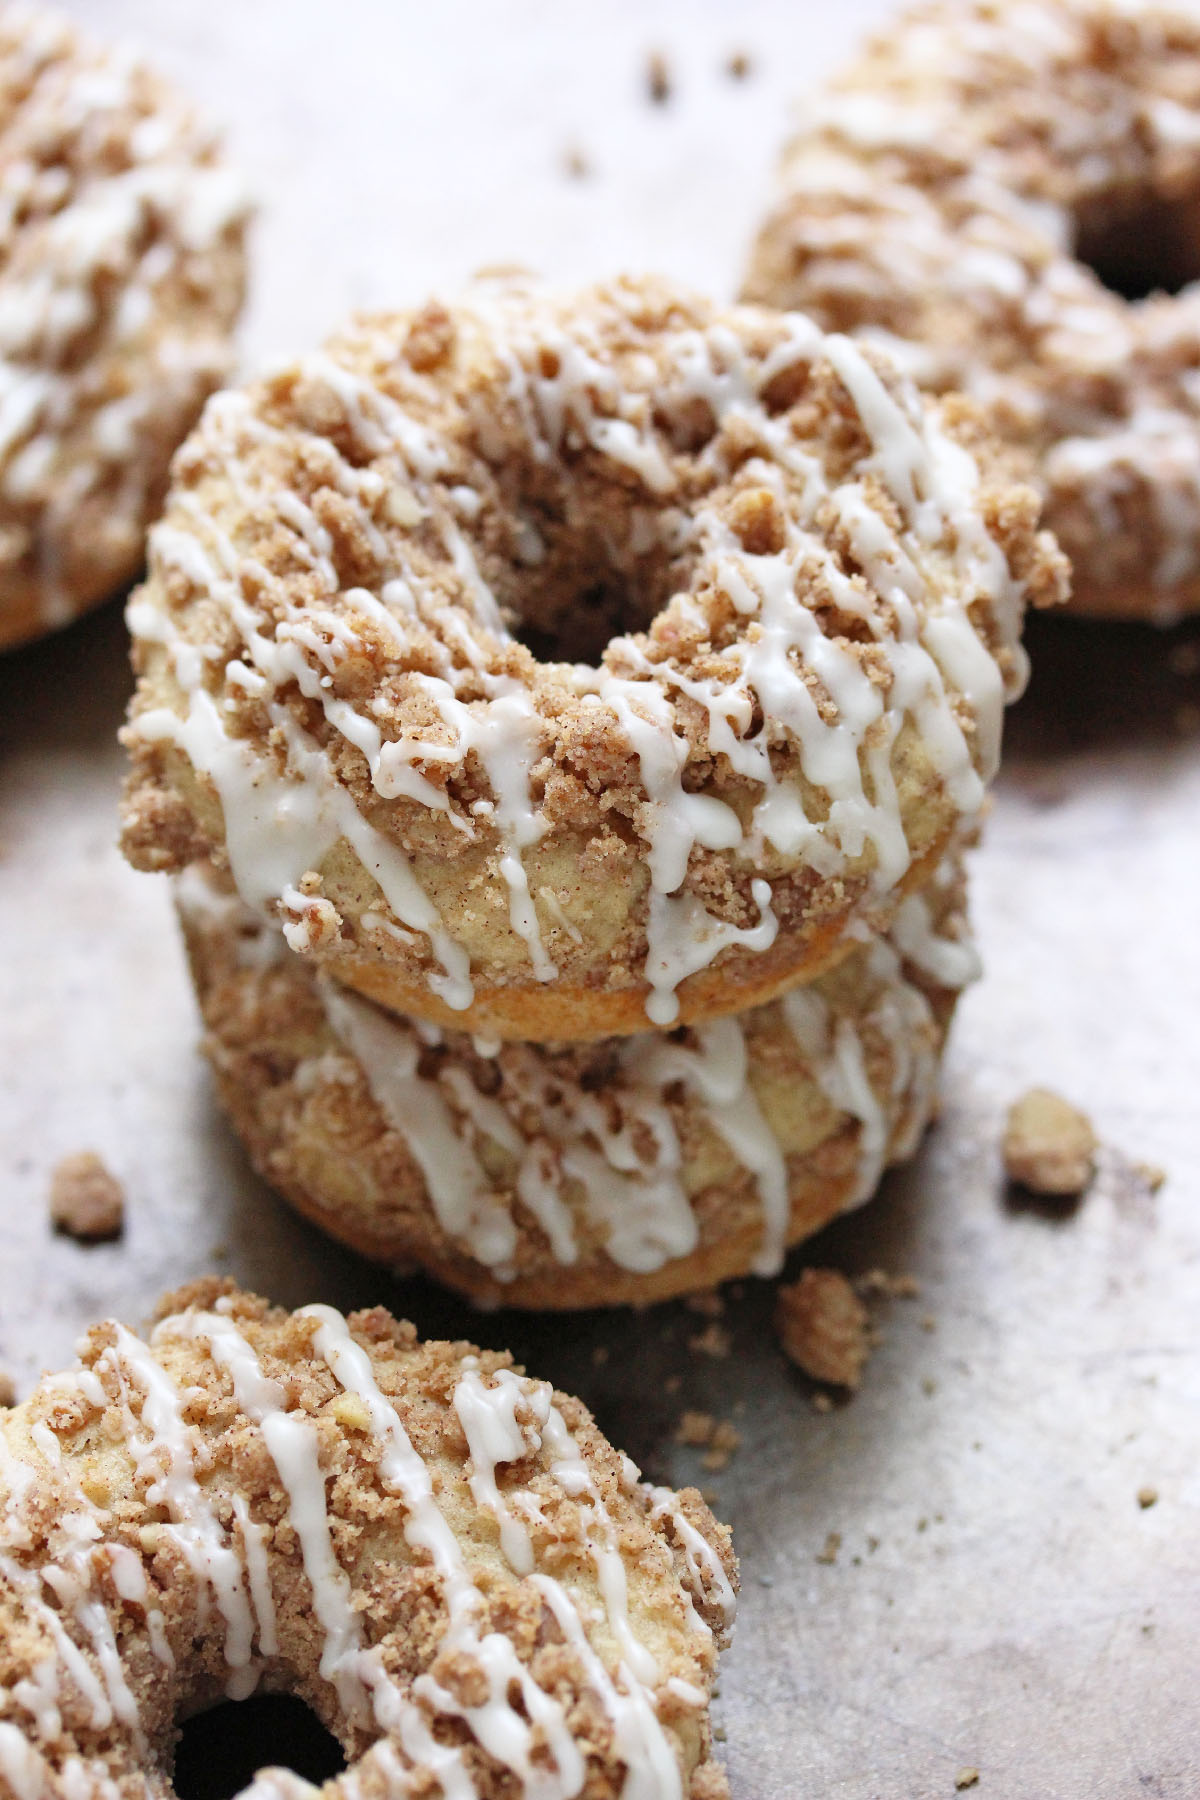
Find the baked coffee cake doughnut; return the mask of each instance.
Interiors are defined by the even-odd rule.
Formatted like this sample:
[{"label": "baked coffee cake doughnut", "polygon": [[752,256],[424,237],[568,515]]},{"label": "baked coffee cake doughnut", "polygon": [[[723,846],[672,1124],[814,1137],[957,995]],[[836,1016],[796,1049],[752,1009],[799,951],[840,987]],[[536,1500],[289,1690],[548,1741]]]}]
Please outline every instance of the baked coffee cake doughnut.
[{"label": "baked coffee cake doughnut", "polygon": [[968,393],[1044,492],[1047,519],[1074,566],[1072,606],[1079,613],[1170,622],[1200,607],[1200,22],[1182,11],[1103,0],[927,0],[901,15],[806,111],[806,121],[783,155],[778,197],[757,239],[744,289],[750,300],[808,311],[824,325],[892,352],[928,391]]},{"label": "baked coffee cake doughnut", "polygon": [[508,1357],[459,1343],[426,1343],[379,1308],[345,1319],[325,1305],[288,1314],[220,1282],[204,1282],[172,1298],[147,1340],[111,1320],[85,1336],[76,1368],[44,1378],[27,1402],[0,1416],[0,1794],[10,1800],[169,1800],[177,1720],[223,1698],[277,1690],[301,1696],[344,1747],[348,1768],[320,1791],[286,1769],[263,1769],[244,1793],[248,1800],[403,1800],[572,1800],[717,1800],[729,1790],[712,1756],[708,1709],[718,1653],[733,1620],[735,1575],[729,1536],[695,1491],[652,1487],[600,1434],[583,1404],[514,1369]]},{"label": "baked coffee cake doughnut", "polygon": [[196,865],[179,879],[178,902],[206,1027],[206,1046],[222,1100],[262,1176],[321,1228],[382,1263],[419,1266],[479,1301],[546,1308],[648,1302],[781,1265],[785,1249],[873,1192],[886,1165],[911,1155],[934,1109],[940,1053],[958,991],[977,971],[966,927],[961,866],[954,858],[925,890],[902,903],[889,937],[862,945],[832,971],[770,1004],[700,1026],[557,1047],[484,1041],[392,1015],[321,975],[289,951],[279,930],[245,908],[214,873]]},{"label": "baked coffee cake doughnut", "polygon": [[214,137],[173,90],[124,51],[91,44],[58,18],[21,6],[4,6],[0,19],[0,649],[62,625],[127,583],[142,567],[145,529],[162,504],[171,454],[196,420],[205,397],[230,374],[232,330],[243,296],[246,201],[240,185],[220,161]]},{"label": "baked coffee cake doughnut", "polygon": [[930,405],[884,360],[795,316],[715,307],[658,281],[619,281],[565,300],[515,279],[480,285],[458,308],[365,318],[320,352],[246,390],[217,396],[178,459],[164,521],[152,533],[149,578],[128,610],[140,680],[126,739],[134,759],[123,845],[137,867],[175,870],[203,855],[227,863],[245,901],[281,921],[291,949],[389,1008],[446,1027],[526,1040],[580,1040],[707,1020],[761,1003],[844,955],[925,879],[981,800],[998,758],[1003,702],[1023,685],[1022,606],[1060,597],[1063,559],[1038,528],[1035,496],[1006,478],[958,402]]}]

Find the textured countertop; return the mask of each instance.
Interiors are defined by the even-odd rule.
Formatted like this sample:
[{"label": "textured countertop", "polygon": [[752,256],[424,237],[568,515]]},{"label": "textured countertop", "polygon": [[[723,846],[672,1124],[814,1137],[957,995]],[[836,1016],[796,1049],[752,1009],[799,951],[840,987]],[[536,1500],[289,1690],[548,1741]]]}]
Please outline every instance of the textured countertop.
[{"label": "textured countertop", "polygon": [[[916,1274],[922,1295],[878,1309],[884,1335],[856,1400],[823,1416],[774,1345],[771,1285],[751,1282],[726,1304],[732,1355],[714,1358],[688,1346],[707,1322],[683,1306],[574,1319],[472,1313],[421,1281],[397,1281],[324,1242],[257,1184],[214,1109],[164,882],[127,870],[112,847],[121,758],[113,740],[128,687],[120,611],[111,608],[56,640],[0,662],[0,1363],[25,1391],[37,1369],[65,1362],[81,1325],[110,1310],[137,1320],[161,1290],[215,1266],[287,1302],[386,1303],[432,1332],[502,1343],[592,1404],[603,1427],[657,1477],[701,1480],[736,1531],[745,1595],[717,1706],[736,1800],[937,1800],[973,1765],[986,1800],[1193,1800],[1200,1791],[1200,1097],[1200,636],[1035,621],[1033,688],[1010,721],[1008,754],[984,845],[973,859],[974,910],[987,976],[964,1000],[947,1059],[944,1113],[913,1166],[887,1179],[881,1198],[790,1260]],[[878,7],[684,4],[399,3],[314,0],[76,0],[71,10],[111,36],[131,35],[216,113],[263,204],[243,358],[249,368],[308,345],[352,307],[452,292],[473,267],[516,260],[566,281],[647,265],[730,294],[786,119],[786,97],[836,59]],[[1021,1209],[1005,1197],[997,1145],[1006,1103],[1034,1082],[1059,1087],[1090,1111],[1104,1144],[1099,1179],[1078,1209]],[[98,1149],[128,1188],[129,1230],[121,1243],[88,1250],[49,1233],[45,1193],[57,1158],[81,1147]],[[743,1441],[726,1470],[712,1475],[672,1440],[684,1407],[732,1419]],[[665,53],[675,89],[666,106],[648,103],[644,70],[650,49]],[[1135,1171],[1142,1161],[1168,1172],[1156,1196]],[[724,70],[737,51],[754,59],[745,81]]]}]

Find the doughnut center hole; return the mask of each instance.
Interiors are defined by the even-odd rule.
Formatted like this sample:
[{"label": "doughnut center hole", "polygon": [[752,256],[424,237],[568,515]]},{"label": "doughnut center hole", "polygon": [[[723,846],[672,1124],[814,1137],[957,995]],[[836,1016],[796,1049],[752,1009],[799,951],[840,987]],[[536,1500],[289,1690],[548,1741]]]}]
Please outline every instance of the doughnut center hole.
[{"label": "doughnut center hole", "polygon": [[230,1800],[251,1782],[257,1771],[268,1766],[284,1767],[317,1785],[344,1771],[346,1761],[341,1747],[302,1700],[287,1694],[256,1694],[242,1701],[225,1701],[183,1722],[175,1756],[174,1789],[180,1800]]},{"label": "doughnut center hole", "polygon": [[517,619],[513,633],[541,663],[580,663],[597,666],[605,648],[613,637],[646,628],[659,609],[659,598],[640,595],[617,576],[598,570],[595,580],[559,597],[546,595],[543,604]]},{"label": "doughnut center hole", "polygon": [[1200,185],[1179,195],[1165,196],[1148,190],[1121,197],[1109,196],[1081,209],[1077,216],[1075,251],[1076,259],[1088,266],[1106,288],[1126,301],[1139,301],[1155,294],[1173,295],[1200,278]]}]

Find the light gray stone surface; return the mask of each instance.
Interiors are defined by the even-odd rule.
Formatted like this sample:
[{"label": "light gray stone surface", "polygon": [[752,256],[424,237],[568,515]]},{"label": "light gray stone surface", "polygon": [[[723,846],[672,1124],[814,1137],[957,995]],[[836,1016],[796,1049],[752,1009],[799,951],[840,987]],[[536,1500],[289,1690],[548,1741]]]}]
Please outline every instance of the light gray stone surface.
[{"label": "light gray stone surface", "polygon": [[[82,1325],[107,1311],[142,1318],[161,1289],[216,1266],[286,1302],[387,1303],[430,1331],[503,1343],[593,1404],[603,1425],[654,1475],[701,1479],[737,1532],[745,1595],[719,1707],[736,1800],[937,1800],[973,1764],[987,1800],[1195,1800],[1200,1784],[1196,1663],[1200,1625],[1200,732],[1180,710],[1200,701],[1200,638],[1037,621],[1034,687],[1011,723],[1009,757],[972,879],[987,978],[964,1001],[947,1062],[944,1115],[911,1169],[888,1180],[880,1200],[791,1260],[916,1273],[923,1294],[880,1309],[885,1336],[854,1403],[822,1417],[773,1344],[770,1285],[751,1284],[727,1306],[734,1354],[715,1360],[688,1348],[706,1322],[679,1305],[632,1317],[475,1315],[424,1283],[387,1278],[298,1223],[252,1177],[214,1110],[164,883],[127,870],[112,847],[121,758],[113,740],[128,683],[116,610],[0,664],[0,1357],[24,1392],[39,1367],[63,1364]],[[264,204],[245,360],[254,365],[311,342],[353,305],[447,292],[480,263],[523,260],[564,281],[647,264],[729,293],[785,118],[783,98],[842,51],[874,6],[575,5],[279,0],[204,5],[194,0],[75,0],[94,27],[133,35],[221,115]],[[1025,1211],[1007,1202],[997,1156],[1004,1106],[1033,1083],[1056,1086],[1090,1111],[1105,1146],[1098,1182],[1076,1211]],[[126,1239],[88,1250],[50,1234],[45,1201],[53,1163],[80,1147],[99,1150],[129,1191]],[[685,1406],[733,1418],[744,1441],[726,1471],[708,1476],[672,1436]],[[641,85],[649,48],[665,50],[680,90],[667,108],[650,108]],[[725,54],[746,48],[758,70],[744,85],[722,75]],[[575,143],[593,162],[590,179],[569,179],[561,157]],[[1153,1198],[1131,1167],[1159,1163],[1169,1179]],[[816,1561],[830,1531],[842,1534],[835,1563]]]}]

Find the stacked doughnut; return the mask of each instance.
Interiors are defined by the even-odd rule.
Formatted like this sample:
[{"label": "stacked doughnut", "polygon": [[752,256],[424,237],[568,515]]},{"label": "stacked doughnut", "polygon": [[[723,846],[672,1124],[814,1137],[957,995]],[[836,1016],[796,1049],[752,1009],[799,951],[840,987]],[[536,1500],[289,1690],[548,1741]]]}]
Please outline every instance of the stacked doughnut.
[{"label": "stacked doughnut", "polygon": [[713,1756],[708,1702],[735,1608],[736,1566],[728,1536],[696,1491],[654,1487],[601,1435],[583,1404],[466,1343],[420,1342],[413,1328],[378,1309],[344,1318],[326,1305],[287,1313],[211,1280],[170,1298],[147,1339],[111,1319],[86,1334],[75,1368],[44,1378],[26,1403],[0,1415],[0,1790],[18,1800],[169,1800],[177,1722],[227,1697],[279,1691],[303,1698],[345,1749],[347,1769],[321,1790],[285,1768],[259,1769],[243,1800],[399,1800],[420,1794],[506,1800],[649,1794],[675,1800],[728,1800],[728,1784]]},{"label": "stacked doughnut", "polygon": [[177,460],[164,518],[151,534],[148,580],[129,607],[139,681],[125,740],[133,756],[123,843],[135,866],[187,873],[178,898],[224,1101],[266,1178],[334,1234],[388,1263],[419,1263],[469,1294],[547,1307],[655,1298],[779,1264],[788,1245],[864,1194],[921,1133],[954,996],[971,972],[958,857],[997,763],[1003,705],[1023,686],[1022,608],[1062,597],[1064,560],[961,401],[925,401],[888,360],[797,315],[714,307],[662,282],[626,280],[564,298],[515,277],[479,284],[459,306],[362,319],[318,353],[241,391],[216,395]]},{"label": "stacked doughnut", "polygon": [[783,156],[778,196],[754,248],[744,292],[752,301],[807,310],[824,325],[888,347],[929,391],[971,394],[1045,495],[1047,519],[1074,565],[1072,607],[1080,613],[1170,622],[1200,607],[1200,21],[1187,13],[1111,0],[925,0],[905,13],[808,107],[804,125]]},{"label": "stacked doughnut", "polygon": [[0,19],[0,650],[61,626],[129,581],[142,566],[145,529],[161,505],[171,455],[231,366],[231,332],[242,301],[247,204],[240,185],[220,161],[214,137],[167,86],[124,52],[91,45],[54,16],[8,6]]}]

